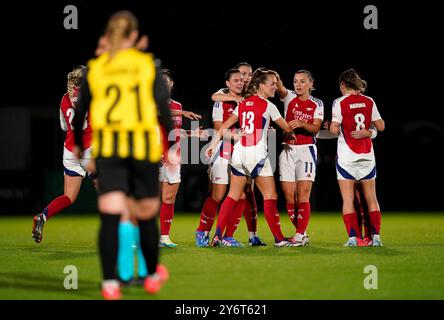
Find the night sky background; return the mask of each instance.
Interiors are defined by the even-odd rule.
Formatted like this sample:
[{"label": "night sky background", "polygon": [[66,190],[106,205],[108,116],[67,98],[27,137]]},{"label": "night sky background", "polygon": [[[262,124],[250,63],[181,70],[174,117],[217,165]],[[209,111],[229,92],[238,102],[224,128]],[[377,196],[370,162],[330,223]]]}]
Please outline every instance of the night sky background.
[{"label": "night sky background", "polygon": [[[294,71],[307,68],[314,74],[316,90],[312,95],[324,101],[326,119],[331,118],[331,104],[340,95],[337,78],[341,72],[353,66],[368,83],[368,95],[374,98],[386,123],[386,130],[374,140],[378,171],[377,192],[382,210],[398,211],[405,210],[444,210],[442,198],[444,194],[441,151],[444,126],[442,115],[443,58],[444,4],[419,2],[414,5],[392,2],[384,2],[255,1],[62,1],[58,3],[22,2],[10,3],[2,9],[3,17],[0,21],[4,79],[1,90],[0,111],[10,119],[24,113],[29,113],[29,137],[20,136],[19,121],[2,120],[0,144],[3,154],[13,152],[16,145],[27,144],[31,145],[24,154],[23,165],[12,170],[8,167],[9,159],[0,166],[0,197],[3,204],[2,213],[27,213],[38,210],[61,191],[63,135],[58,122],[58,106],[66,88],[66,75],[75,65],[84,64],[91,58],[110,14],[119,9],[131,9],[139,19],[141,32],[150,35],[150,49],[175,75],[175,89],[172,97],[181,102],[185,109],[200,113],[205,117],[201,124],[208,128],[211,122],[211,94],[224,86],[224,73],[240,61],[248,61],[255,68],[263,66],[279,71],[286,87],[291,89]],[[318,141],[319,160],[317,178],[311,195],[314,210],[339,212],[341,203],[334,166],[336,140]],[[202,165],[184,166],[182,177],[183,184],[177,200],[176,210],[200,212],[207,188],[206,168]],[[78,30],[66,30],[62,24],[66,16],[62,11],[66,5],[76,5],[79,15]],[[363,25],[364,8],[368,3],[378,8],[378,30],[366,30]],[[86,184],[83,196],[72,210],[92,210],[94,190]],[[274,98],[275,103],[283,113],[283,104]],[[283,210],[283,197],[280,193],[280,206]]]}]

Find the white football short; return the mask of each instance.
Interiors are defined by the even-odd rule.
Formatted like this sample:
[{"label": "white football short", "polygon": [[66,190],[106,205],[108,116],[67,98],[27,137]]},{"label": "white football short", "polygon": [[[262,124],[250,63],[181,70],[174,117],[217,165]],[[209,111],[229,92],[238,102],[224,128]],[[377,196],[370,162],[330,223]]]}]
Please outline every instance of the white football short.
[{"label": "white football short", "polygon": [[365,159],[357,161],[350,162],[344,163],[338,158],[336,162],[337,180],[368,180],[376,178],[376,164],[375,160],[369,160]]},{"label": "white football short", "polygon": [[214,184],[228,185],[230,181],[231,171],[230,161],[229,160],[219,156],[215,158],[214,162],[209,165],[208,172],[210,181]]},{"label": "white football short", "polygon": [[303,181],[303,180],[310,181],[314,181],[316,173],[317,153],[316,145],[310,144],[312,145],[287,145],[288,151],[284,150],[281,153],[279,157],[279,161],[280,181],[288,182]]},{"label": "white football short", "polygon": [[265,147],[261,145],[250,147],[244,147],[239,143],[237,143],[234,148],[231,161],[231,170],[234,175],[242,176],[246,176],[254,179],[259,176],[267,177],[269,176],[273,176],[273,170]]},{"label": "white football short", "polygon": [[65,147],[64,146],[63,160],[64,174],[70,176],[78,176],[85,177],[90,173],[86,170],[88,163],[91,158],[91,152],[92,148],[91,147],[85,150],[82,159],[77,159],[76,156]]},{"label": "white football short", "polygon": [[169,184],[173,184],[180,183],[181,181],[181,165],[173,166],[168,166],[168,167],[164,164],[162,164],[159,169],[159,181],[162,182],[166,182]]}]

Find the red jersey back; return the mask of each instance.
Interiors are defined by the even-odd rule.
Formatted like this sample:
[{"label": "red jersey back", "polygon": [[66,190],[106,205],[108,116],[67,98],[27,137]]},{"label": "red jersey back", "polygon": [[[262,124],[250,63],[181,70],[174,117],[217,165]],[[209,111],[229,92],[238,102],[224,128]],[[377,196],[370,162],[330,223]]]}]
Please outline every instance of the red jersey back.
[{"label": "red jersey back", "polygon": [[[284,104],[285,121],[289,122],[293,120],[299,120],[311,124],[313,124],[314,119],[323,120],[324,110],[323,102],[322,101],[311,96],[305,101],[300,99],[295,92],[289,90],[286,97],[282,100]],[[294,132],[296,136],[296,140],[286,140],[285,142],[289,144],[304,145],[309,144],[313,144],[316,142],[315,135],[301,128],[296,128]]]},{"label": "red jersey back", "polygon": [[370,126],[372,122],[381,119],[375,103],[372,98],[360,94],[356,95],[349,94],[351,95],[345,95],[334,102],[332,113],[332,121],[341,124],[341,132],[338,141],[338,145],[343,144],[347,146],[354,154],[368,154],[372,153],[372,143],[371,138],[356,139],[351,136],[351,132],[358,130],[365,129],[369,130]]},{"label": "red jersey back", "polygon": [[[75,108],[71,102],[67,92],[63,97],[61,101],[60,108],[60,120],[61,128],[66,131],[66,135],[64,144],[65,148],[72,152],[75,145],[72,121],[74,117],[75,113]],[[87,112],[85,119],[83,127],[83,145],[84,149],[88,149],[91,145],[92,134],[92,130],[89,124],[89,118]]]},{"label": "red jersey back", "polygon": [[262,142],[266,147],[267,141],[268,128],[270,124],[270,118],[274,121],[281,117],[280,113],[275,105],[269,101],[258,95],[254,95],[244,100],[234,112],[238,117],[239,124],[243,131],[243,135],[241,141],[242,146],[247,147],[255,146]]}]

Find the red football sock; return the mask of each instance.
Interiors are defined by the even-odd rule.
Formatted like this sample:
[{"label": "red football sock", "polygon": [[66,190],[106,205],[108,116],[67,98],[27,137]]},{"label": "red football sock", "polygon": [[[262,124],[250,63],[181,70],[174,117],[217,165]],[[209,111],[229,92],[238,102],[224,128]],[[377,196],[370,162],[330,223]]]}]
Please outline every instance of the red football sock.
[{"label": "red football sock", "polygon": [[373,212],[369,212],[370,220],[372,235],[376,234],[380,234],[381,220],[381,212],[379,211],[371,211]]},{"label": "red football sock", "polygon": [[369,238],[370,240],[371,236],[371,230],[370,217],[367,209],[363,213],[363,219],[364,233],[364,237]]},{"label": "red football sock", "polygon": [[256,232],[257,230],[257,206],[254,193],[253,191],[249,191],[247,192],[246,193],[246,199],[243,212],[247,226],[249,232]]},{"label": "red football sock", "polygon": [[355,197],[354,207],[356,211],[357,215],[358,224],[357,235],[358,238],[362,238],[362,229],[364,224],[363,213],[363,208],[360,202]]},{"label": "red football sock", "polygon": [[287,203],[286,205],[287,213],[292,223],[297,230],[297,220],[295,214],[295,204],[293,203]]},{"label": "red football sock", "polygon": [[305,232],[307,228],[309,221],[311,213],[311,207],[309,202],[298,202],[297,207],[298,205],[297,225],[297,233],[302,234],[302,236]]},{"label": "red football sock", "polygon": [[68,207],[72,204],[70,198],[64,195],[54,199],[43,211],[44,216],[45,214],[46,220],[50,219],[50,218]]},{"label": "red football sock", "polygon": [[212,226],[216,215],[219,204],[213,199],[211,195],[206,199],[201,213],[199,227],[198,225],[197,231],[211,231]]},{"label": "red football sock", "polygon": [[357,237],[358,223],[356,212],[351,212],[353,213],[345,214],[343,216],[343,220],[349,237]]},{"label": "red football sock", "polygon": [[242,213],[243,213],[246,200],[244,199],[239,199],[239,200],[236,205],[232,214],[229,218],[225,235],[225,237],[233,237],[234,233],[236,230],[242,217]]},{"label": "red football sock", "polygon": [[223,202],[220,208],[217,223],[215,234],[215,236],[218,236],[220,240],[221,239],[231,215],[232,215],[234,210],[237,203],[235,200],[228,196],[227,196]]},{"label": "red football sock", "polygon": [[264,200],[264,214],[270,229],[275,239],[275,242],[279,242],[285,239],[284,238],[284,237],[281,230],[279,213],[277,209],[277,200],[273,200],[269,199],[271,200]]},{"label": "red football sock", "polygon": [[161,230],[160,234],[163,235],[169,235],[172,222],[174,215],[174,204],[167,204],[163,202],[162,202],[160,210],[160,230]]}]

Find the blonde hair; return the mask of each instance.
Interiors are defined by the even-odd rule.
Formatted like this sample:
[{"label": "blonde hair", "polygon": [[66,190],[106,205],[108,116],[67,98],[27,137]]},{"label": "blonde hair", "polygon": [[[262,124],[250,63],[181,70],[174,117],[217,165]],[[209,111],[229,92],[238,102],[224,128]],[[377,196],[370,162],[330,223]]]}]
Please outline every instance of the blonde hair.
[{"label": "blonde hair", "polygon": [[134,14],[126,10],[115,12],[110,18],[109,18],[106,29],[105,33],[109,40],[110,44],[110,53],[112,57],[119,48],[123,40],[129,37],[133,31],[138,31],[138,21]]},{"label": "blonde hair", "polygon": [[67,90],[69,97],[70,100],[72,101],[74,97],[74,90],[77,86],[78,89],[80,86],[81,79],[83,75],[83,71],[87,68],[85,66],[81,65],[75,67],[72,71],[68,73],[67,78]]}]

